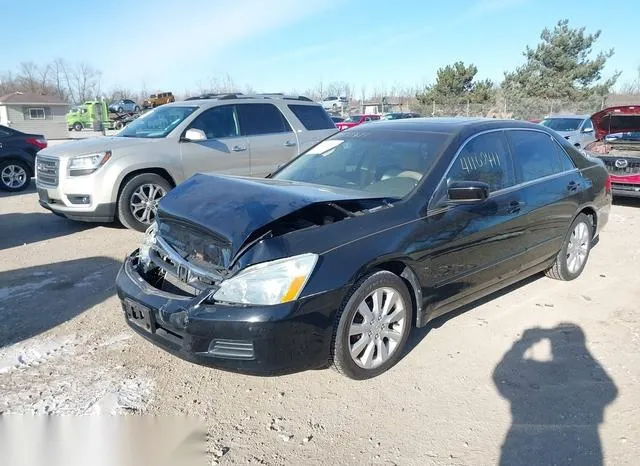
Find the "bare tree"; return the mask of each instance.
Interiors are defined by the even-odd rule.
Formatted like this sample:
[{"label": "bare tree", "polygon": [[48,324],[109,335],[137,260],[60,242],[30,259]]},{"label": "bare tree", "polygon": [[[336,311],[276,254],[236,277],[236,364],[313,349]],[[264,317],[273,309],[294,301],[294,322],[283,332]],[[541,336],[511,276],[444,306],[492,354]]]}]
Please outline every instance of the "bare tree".
[{"label": "bare tree", "polygon": [[38,77],[40,73],[37,66],[34,62],[20,62],[18,74],[16,79],[19,85],[23,87],[23,90],[33,92],[39,92],[39,81]]},{"label": "bare tree", "polygon": [[633,80],[627,82],[621,86],[620,91],[623,94],[640,94],[640,65],[637,69],[637,74]]}]

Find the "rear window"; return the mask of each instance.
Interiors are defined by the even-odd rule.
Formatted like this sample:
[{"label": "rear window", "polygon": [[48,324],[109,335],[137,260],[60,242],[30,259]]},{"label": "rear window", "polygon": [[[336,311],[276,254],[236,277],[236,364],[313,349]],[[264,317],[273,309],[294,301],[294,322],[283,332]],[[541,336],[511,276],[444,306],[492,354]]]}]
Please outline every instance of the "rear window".
[{"label": "rear window", "polygon": [[302,105],[288,105],[288,107],[300,121],[307,130],[316,130],[333,129],[335,128],[335,124],[324,109],[320,106]]}]

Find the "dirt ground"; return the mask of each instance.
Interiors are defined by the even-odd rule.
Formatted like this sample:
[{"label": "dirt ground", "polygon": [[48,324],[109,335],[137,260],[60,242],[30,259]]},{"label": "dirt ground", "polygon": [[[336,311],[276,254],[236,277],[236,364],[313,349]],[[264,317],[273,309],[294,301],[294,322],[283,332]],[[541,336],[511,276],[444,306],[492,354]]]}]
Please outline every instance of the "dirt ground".
[{"label": "dirt ground", "polygon": [[270,378],[251,377],[199,367],[170,356],[132,333],[126,326],[114,287],[114,278],[125,254],[136,247],[142,235],[118,227],[76,223],[55,216],[39,207],[34,188],[23,194],[0,193],[0,412],[15,413],[196,415],[206,420],[209,464],[410,464],[431,465],[560,464],[636,465],[640,454],[640,290],[639,257],[640,201],[615,204],[609,223],[593,251],[583,276],[569,284],[538,276],[414,332],[406,355],[395,368],[374,380],[353,382],[328,369]]}]

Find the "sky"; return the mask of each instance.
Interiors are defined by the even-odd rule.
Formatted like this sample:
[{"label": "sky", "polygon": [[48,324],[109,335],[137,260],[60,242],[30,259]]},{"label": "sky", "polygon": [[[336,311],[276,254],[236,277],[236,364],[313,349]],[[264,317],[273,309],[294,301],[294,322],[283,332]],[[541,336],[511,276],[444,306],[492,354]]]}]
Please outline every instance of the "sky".
[{"label": "sky", "polygon": [[544,27],[551,27],[560,19],[567,18],[573,27],[584,26],[590,32],[603,30],[595,50],[616,49],[608,63],[603,76],[623,71],[619,83],[629,82],[637,77],[640,64],[640,50],[630,36],[635,33],[640,12],[638,0],[618,0],[614,10],[607,12],[602,0],[392,0],[114,0],[77,4],[55,0],[2,1],[0,20],[4,40],[0,52],[0,72],[17,69],[20,62],[28,61],[43,64],[60,57],[72,62],[87,62],[102,72],[102,89],[112,89],[193,91],[227,75],[240,87],[249,86],[260,92],[300,92],[339,80],[351,84],[357,96],[392,87],[417,87],[434,81],[437,68],[460,60],[478,66],[478,77],[501,81],[504,72],[524,63],[522,53],[527,45],[535,46]]}]

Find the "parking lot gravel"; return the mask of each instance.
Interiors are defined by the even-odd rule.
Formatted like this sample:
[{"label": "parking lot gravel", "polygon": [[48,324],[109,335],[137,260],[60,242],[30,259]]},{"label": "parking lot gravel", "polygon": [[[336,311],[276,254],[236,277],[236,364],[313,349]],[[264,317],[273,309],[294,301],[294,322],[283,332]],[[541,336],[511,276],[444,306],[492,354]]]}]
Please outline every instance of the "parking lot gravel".
[{"label": "parking lot gravel", "polygon": [[432,465],[551,464],[598,464],[635,465],[640,454],[640,275],[637,271],[640,255],[640,202],[627,201],[614,204],[611,218],[580,279],[563,283],[539,275],[414,331],[406,355],[392,370],[374,379],[356,383],[329,369],[268,378],[248,376],[196,366],[171,356],[135,335],[125,324],[113,282],[124,255],[137,247],[142,235],[115,225],[81,224],[57,217],[39,207],[34,187],[18,194],[0,193],[0,413],[178,415],[196,415],[206,420],[208,461],[214,464],[407,464]]}]

